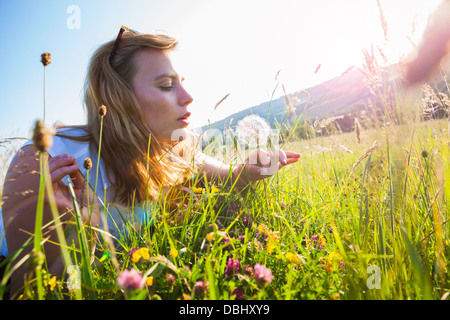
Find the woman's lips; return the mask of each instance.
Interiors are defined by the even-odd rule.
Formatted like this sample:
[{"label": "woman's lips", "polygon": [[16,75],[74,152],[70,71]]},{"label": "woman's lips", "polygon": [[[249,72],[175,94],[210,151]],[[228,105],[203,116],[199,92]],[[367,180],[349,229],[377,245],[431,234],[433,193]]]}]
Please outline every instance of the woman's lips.
[{"label": "woman's lips", "polygon": [[179,117],[177,121],[183,124],[189,124],[188,118],[190,117],[191,113],[189,112],[187,113],[181,117],[180,118]]}]

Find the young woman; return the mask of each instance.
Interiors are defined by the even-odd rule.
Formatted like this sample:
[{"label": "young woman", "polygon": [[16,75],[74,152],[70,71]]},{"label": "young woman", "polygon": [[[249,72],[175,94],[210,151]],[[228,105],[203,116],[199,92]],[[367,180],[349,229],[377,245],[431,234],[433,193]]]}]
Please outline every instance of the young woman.
[{"label": "young woman", "polygon": [[[209,179],[218,181],[227,179],[230,174],[238,186],[244,186],[250,182],[269,177],[261,174],[261,169],[268,164],[263,161],[253,164],[248,162],[231,167],[195,151],[186,138],[179,143],[178,138],[186,133],[191,112],[189,107],[193,99],[183,86],[182,79],[173,66],[170,54],[177,44],[177,40],[165,35],[138,34],[122,27],[117,39],[106,43],[98,48],[91,59],[85,85],[84,101],[87,115],[87,125],[58,128],[51,146],[46,146],[45,151],[48,155],[49,169],[61,222],[71,220],[72,201],[68,191],[69,176],[82,209],[84,219],[88,218],[86,202],[95,203],[95,210],[90,217],[92,225],[103,227],[99,212],[103,205],[109,208],[122,208],[125,213],[129,207],[139,208],[139,204],[147,200],[154,201],[171,187],[186,184],[192,174],[205,174]],[[6,176],[3,192],[3,218],[8,249],[10,254],[20,249],[34,231],[40,167],[36,146],[30,141],[23,146],[13,159]],[[54,228],[46,228],[43,236],[48,239],[44,245],[46,259],[51,273],[61,275],[64,268],[60,254],[57,236]],[[27,266],[21,259],[32,252],[29,245],[12,264],[19,262],[12,278],[14,292],[22,285]],[[276,154],[277,169],[297,161],[299,157],[297,153],[278,150]],[[49,204],[45,203],[43,226],[53,220]],[[120,224],[109,223],[109,231],[114,234],[122,232]],[[87,167],[82,165],[86,158],[91,158],[92,166],[87,176]],[[100,145],[101,158],[96,175],[97,156]],[[259,157],[268,157],[268,153],[260,150]],[[90,186],[90,192],[84,192],[86,184]],[[116,210],[111,216],[122,214]]]}]

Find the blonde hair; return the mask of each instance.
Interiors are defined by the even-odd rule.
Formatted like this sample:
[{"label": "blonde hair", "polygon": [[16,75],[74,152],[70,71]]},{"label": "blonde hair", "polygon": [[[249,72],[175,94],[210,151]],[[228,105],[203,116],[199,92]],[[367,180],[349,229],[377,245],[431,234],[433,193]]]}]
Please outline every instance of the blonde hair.
[{"label": "blonde hair", "polygon": [[101,146],[101,157],[106,168],[108,180],[114,183],[116,191],[116,198],[125,203],[131,204],[133,199],[139,201],[156,199],[162,187],[178,185],[186,181],[192,172],[188,162],[182,160],[173,150],[183,150],[185,159],[187,149],[181,141],[177,147],[159,142],[152,133],[144,118],[142,111],[130,85],[132,76],[137,72],[133,57],[139,50],[153,50],[166,51],[173,50],[177,44],[177,40],[167,35],[135,34],[131,32],[125,32],[115,50],[114,56],[110,62],[110,56],[115,40],[108,42],[100,46],[93,55],[90,61],[84,89],[84,101],[87,117],[87,124],[85,128],[88,134],[84,139],[88,140],[96,151],[99,145],[100,122],[99,107],[103,105],[107,106],[107,113],[103,118],[103,132]]}]

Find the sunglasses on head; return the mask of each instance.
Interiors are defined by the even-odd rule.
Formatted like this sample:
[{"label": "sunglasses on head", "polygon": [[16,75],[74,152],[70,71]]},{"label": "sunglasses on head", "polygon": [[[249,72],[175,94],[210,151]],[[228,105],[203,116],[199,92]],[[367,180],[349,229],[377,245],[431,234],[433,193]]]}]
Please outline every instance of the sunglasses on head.
[{"label": "sunglasses on head", "polygon": [[132,32],[136,34],[140,34],[141,33],[134,30],[124,26],[121,26],[117,37],[113,47],[109,58],[110,62],[111,62],[114,55],[117,47],[121,39],[124,32],[127,31]]}]

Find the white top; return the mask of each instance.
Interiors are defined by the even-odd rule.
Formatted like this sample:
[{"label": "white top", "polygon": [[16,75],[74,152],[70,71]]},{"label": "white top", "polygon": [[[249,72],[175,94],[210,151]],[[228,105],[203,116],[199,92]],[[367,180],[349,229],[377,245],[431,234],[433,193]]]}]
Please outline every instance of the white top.
[{"label": "white top", "polygon": [[[107,231],[116,238],[119,239],[125,236],[127,232],[128,227],[152,223],[151,219],[158,209],[154,203],[138,204],[133,209],[127,208],[120,203],[112,203],[112,198],[114,195],[114,190],[107,178],[105,168],[102,159],[100,159],[96,194],[100,204],[102,214],[107,221],[108,226]],[[92,161],[92,168],[89,172],[88,181],[93,190],[95,186],[97,155],[97,150],[90,150],[88,142],[81,142],[70,139],[54,136],[52,146],[46,150],[52,158],[63,153],[74,157],[83,176],[86,177],[87,170],[83,166],[84,161],[88,156]],[[0,235],[1,239],[0,251],[0,255],[7,256],[8,251],[4,234],[3,220],[0,207]],[[83,129],[73,128],[58,129],[58,133],[73,136],[81,136],[86,133]],[[71,177],[67,176],[61,179],[67,186]],[[102,216],[100,224],[100,229],[105,229]],[[29,144],[33,144],[33,140],[28,140],[21,148]]]}]

